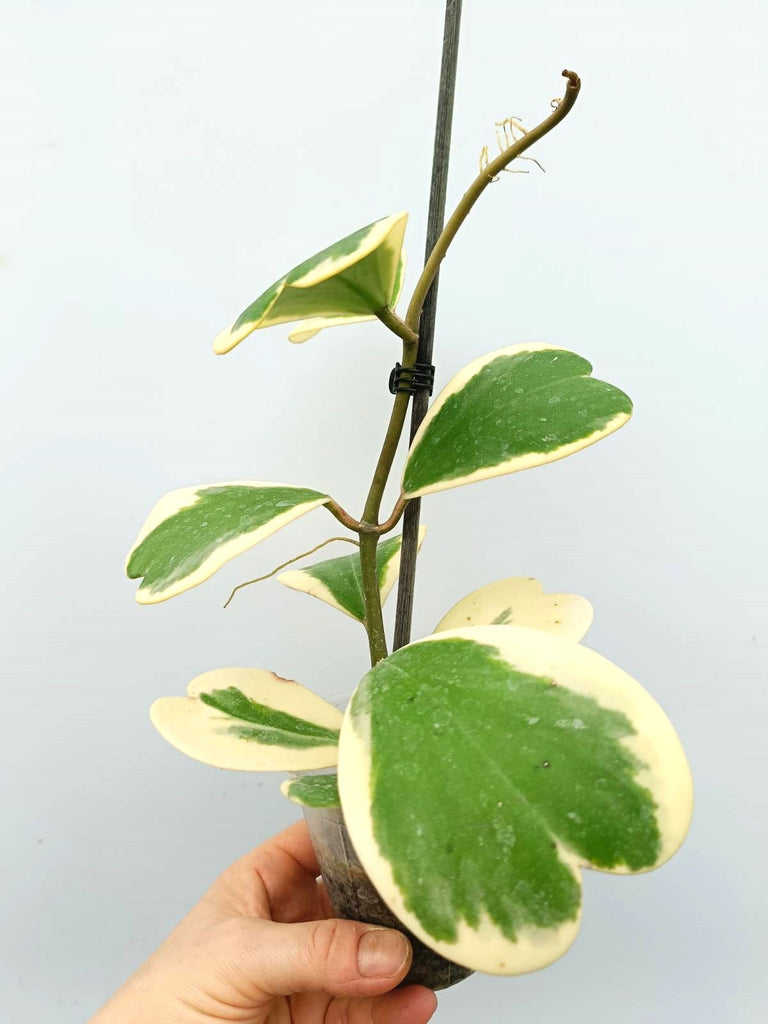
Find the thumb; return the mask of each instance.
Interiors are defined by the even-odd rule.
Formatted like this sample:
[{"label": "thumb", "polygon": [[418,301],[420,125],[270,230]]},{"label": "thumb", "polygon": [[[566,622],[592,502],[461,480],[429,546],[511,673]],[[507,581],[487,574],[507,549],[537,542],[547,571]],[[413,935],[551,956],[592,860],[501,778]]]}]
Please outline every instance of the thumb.
[{"label": "thumb", "polygon": [[261,992],[273,996],[321,990],[331,995],[352,997],[377,995],[394,988],[407,972],[412,958],[410,941],[398,931],[346,920],[330,919],[298,924],[284,924],[258,919],[245,919],[240,948],[241,964],[249,979]]}]

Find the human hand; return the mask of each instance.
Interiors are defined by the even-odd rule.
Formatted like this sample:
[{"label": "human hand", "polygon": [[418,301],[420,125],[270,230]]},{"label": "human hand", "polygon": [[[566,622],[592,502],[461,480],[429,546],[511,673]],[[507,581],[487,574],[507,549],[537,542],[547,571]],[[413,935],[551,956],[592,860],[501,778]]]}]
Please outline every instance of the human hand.
[{"label": "human hand", "polygon": [[437,1007],[432,991],[418,985],[391,991],[406,974],[412,957],[409,941],[397,931],[333,918],[323,884],[317,880],[319,868],[304,822],[297,822],[229,867],[160,947],[92,1019],[90,1024],[333,1024],[426,1024]]}]

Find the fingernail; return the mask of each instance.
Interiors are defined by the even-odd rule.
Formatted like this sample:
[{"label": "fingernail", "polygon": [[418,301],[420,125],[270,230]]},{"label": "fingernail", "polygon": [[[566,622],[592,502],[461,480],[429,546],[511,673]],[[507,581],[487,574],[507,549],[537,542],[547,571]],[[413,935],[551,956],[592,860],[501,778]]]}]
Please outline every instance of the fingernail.
[{"label": "fingernail", "polygon": [[404,964],[409,953],[409,942],[403,935],[395,930],[382,928],[366,931],[359,940],[358,949],[358,970],[363,977],[390,976],[395,974]]}]

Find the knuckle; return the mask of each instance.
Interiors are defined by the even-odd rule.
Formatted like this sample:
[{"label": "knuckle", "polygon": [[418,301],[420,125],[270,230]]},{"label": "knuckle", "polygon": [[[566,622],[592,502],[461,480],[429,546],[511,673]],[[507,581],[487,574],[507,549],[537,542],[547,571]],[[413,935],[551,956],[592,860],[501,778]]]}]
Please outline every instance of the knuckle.
[{"label": "knuckle", "polygon": [[309,953],[311,962],[316,965],[326,982],[343,983],[356,977],[357,973],[357,958],[356,954],[357,942],[355,929],[347,922],[334,919],[328,919],[318,922],[309,935],[310,948]]},{"label": "knuckle", "polygon": [[344,944],[343,927],[340,921],[333,919],[318,921],[309,934],[310,954],[314,962],[331,962],[337,958]]}]

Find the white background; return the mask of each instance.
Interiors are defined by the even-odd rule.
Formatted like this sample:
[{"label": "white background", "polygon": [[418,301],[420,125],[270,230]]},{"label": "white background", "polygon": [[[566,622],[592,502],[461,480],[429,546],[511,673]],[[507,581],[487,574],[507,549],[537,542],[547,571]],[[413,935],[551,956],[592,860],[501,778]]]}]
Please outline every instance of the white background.
[{"label": "white background", "polygon": [[[387,377],[398,348],[379,325],[341,329],[294,348],[282,327],[253,336],[224,359],[211,355],[211,338],[278,275],[331,241],[394,210],[409,209],[410,290],[423,247],[443,11],[440,0],[229,2],[31,1],[2,7],[2,145],[3,629],[2,1002],[7,1021],[81,1023],[152,949],[227,863],[296,817],[273,777],[224,773],[183,758],[153,733],[146,710],[156,696],[182,693],[189,678],[212,667],[252,664],[294,677],[328,695],[351,688],[367,666],[364,634],[352,621],[271,581],[247,590],[222,612],[229,589],[337,531],[321,509],[225,568],[209,584],[158,607],[136,606],[121,561],[151,505],[172,488],[233,478],[281,480],[326,490],[359,513],[388,415]],[[590,597],[597,611],[589,643],[640,679],[669,712],[690,754],[698,804],[689,842],[670,864],[651,876],[587,878],[583,932],[571,952],[548,970],[512,980],[476,977],[441,996],[437,1021],[675,1024],[762,1021],[765,988],[765,389],[766,379],[764,71],[768,17],[760,0],[541,1],[533,5],[465,0],[449,198],[453,204],[474,175],[481,146],[493,143],[493,121],[512,114],[536,124],[562,89],[562,66],[582,74],[583,93],[567,122],[534,150],[547,172],[504,177],[485,194],[444,265],[436,345],[439,387],[467,361],[493,348],[533,339],[571,346],[635,399],[635,418],[621,433],[562,463],[427,498],[415,632],[424,635],[454,600],[487,581],[522,573]]]}]

